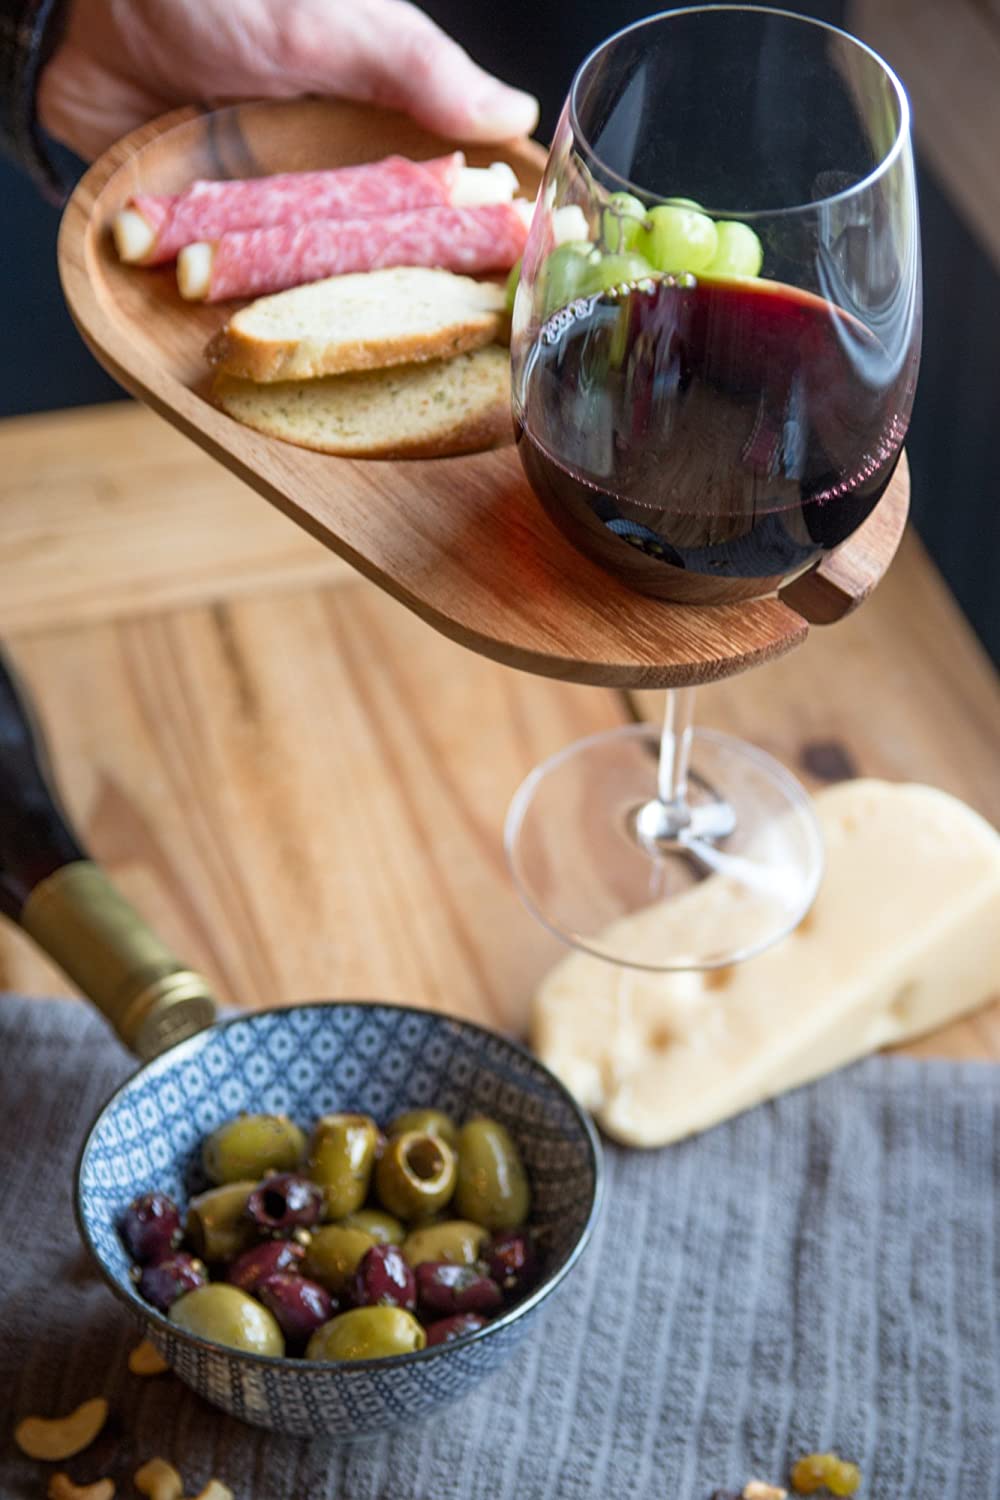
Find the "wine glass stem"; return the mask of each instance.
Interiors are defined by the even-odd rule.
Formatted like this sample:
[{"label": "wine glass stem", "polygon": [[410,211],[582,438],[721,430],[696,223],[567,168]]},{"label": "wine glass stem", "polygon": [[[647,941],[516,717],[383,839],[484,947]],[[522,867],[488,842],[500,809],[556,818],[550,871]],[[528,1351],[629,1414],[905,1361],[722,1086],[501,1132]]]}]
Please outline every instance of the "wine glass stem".
[{"label": "wine glass stem", "polygon": [[693,729],[695,688],[691,687],[667,691],[658,767],[658,791],[659,799],[679,829],[690,820],[687,805],[687,779]]}]

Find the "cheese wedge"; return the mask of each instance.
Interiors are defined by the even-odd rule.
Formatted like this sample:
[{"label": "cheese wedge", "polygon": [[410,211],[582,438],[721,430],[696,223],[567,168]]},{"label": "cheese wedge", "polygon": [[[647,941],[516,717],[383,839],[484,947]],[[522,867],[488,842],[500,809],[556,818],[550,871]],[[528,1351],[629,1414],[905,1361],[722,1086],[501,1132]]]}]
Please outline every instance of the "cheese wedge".
[{"label": "cheese wedge", "polygon": [[[663,975],[622,968],[577,951],[568,955],[544,978],[533,1003],[532,1041],[539,1056],[596,1116],[608,1135],[629,1145],[653,1148],[687,1136],[878,1049],[934,1029],[1000,994],[1000,834],[961,801],[929,787],[861,780],[830,787],[814,799],[826,846],[826,870],[815,905],[795,932],[761,955],[728,969]],[[679,899],[632,914],[615,925],[641,950],[651,930],[728,920],[735,891],[714,876]]]}]

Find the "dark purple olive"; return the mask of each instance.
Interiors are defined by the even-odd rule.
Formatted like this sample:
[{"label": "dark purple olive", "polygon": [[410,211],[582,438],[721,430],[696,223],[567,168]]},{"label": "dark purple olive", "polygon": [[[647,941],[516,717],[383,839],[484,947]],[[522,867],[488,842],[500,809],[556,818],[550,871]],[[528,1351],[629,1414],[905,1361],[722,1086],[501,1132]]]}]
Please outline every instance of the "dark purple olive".
[{"label": "dark purple olive", "polygon": [[172,1200],[163,1193],[153,1192],[139,1196],[130,1203],[121,1220],[120,1230],[125,1246],[134,1260],[141,1264],[149,1264],[165,1258],[180,1244],[182,1233],[179,1210]]},{"label": "dark purple olive", "polygon": [[148,1265],[143,1269],[138,1285],[139,1292],[148,1301],[162,1312],[167,1312],[173,1303],[184,1294],[206,1284],[209,1280],[207,1270],[203,1262],[186,1252],[179,1252],[169,1256],[153,1265]]},{"label": "dark purple olive", "polygon": [[451,1342],[465,1335],[479,1330],[487,1325],[487,1319],[475,1312],[466,1312],[436,1321],[426,1327],[426,1346],[430,1347],[441,1344]]},{"label": "dark purple olive", "polygon": [[288,1233],[296,1228],[310,1228],[318,1222],[324,1202],[323,1190],[319,1185],[304,1177],[291,1173],[281,1173],[265,1178],[248,1198],[247,1211],[261,1232]]},{"label": "dark purple olive", "polygon": [[304,1344],[321,1325],[331,1319],[338,1310],[338,1304],[319,1283],[288,1272],[277,1272],[257,1284],[254,1295],[275,1317],[289,1343],[295,1345]]},{"label": "dark purple olive", "polygon": [[415,1276],[398,1246],[389,1244],[375,1244],[367,1250],[359,1263],[352,1285],[352,1296],[356,1306],[388,1305],[414,1311],[417,1299]]},{"label": "dark purple olive", "polygon": [[503,1300],[501,1291],[496,1283],[475,1266],[456,1265],[448,1262],[425,1262],[416,1267],[417,1292],[421,1308],[429,1311],[443,1313],[490,1313],[500,1307]]},{"label": "dark purple olive", "polygon": [[226,1276],[227,1281],[245,1291],[253,1294],[260,1282],[279,1272],[297,1272],[306,1254],[305,1247],[292,1240],[269,1240],[245,1251],[235,1259],[229,1267]]},{"label": "dark purple olive", "polygon": [[513,1230],[498,1234],[493,1239],[486,1253],[486,1258],[491,1276],[501,1288],[507,1301],[514,1301],[523,1296],[538,1281],[539,1265],[537,1252],[528,1233],[522,1230]]}]

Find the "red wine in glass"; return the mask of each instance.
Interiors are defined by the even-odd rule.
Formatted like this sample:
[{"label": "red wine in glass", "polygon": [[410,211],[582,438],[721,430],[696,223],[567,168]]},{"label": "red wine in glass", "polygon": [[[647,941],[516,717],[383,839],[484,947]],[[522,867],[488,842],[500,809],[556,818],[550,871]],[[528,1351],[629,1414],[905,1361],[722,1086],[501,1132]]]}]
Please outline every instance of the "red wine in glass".
[{"label": "red wine in glass", "polygon": [[905,434],[916,371],[916,352],[895,364],[865,324],[813,293],[769,280],[659,277],[575,301],[545,322],[526,362],[518,421],[521,457],[531,485],[548,512],[575,545],[632,586],[654,595],[697,602],[755,597],[779,588],[849,537],[871,513],[892,477]]}]

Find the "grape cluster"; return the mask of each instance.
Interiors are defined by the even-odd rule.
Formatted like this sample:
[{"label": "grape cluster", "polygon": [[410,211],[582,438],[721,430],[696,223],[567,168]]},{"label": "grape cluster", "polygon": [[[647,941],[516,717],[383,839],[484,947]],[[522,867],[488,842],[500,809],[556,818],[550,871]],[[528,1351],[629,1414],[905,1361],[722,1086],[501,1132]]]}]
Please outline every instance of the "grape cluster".
[{"label": "grape cluster", "polygon": [[[649,208],[629,192],[611,193],[601,214],[599,240],[573,239],[557,245],[545,259],[540,271],[541,310],[544,319],[573,301],[664,274],[695,273],[700,276],[756,277],[763,265],[763,249],[757,234],[745,223],[727,220],[714,221],[695,201],[681,198]],[[520,262],[511,270],[507,287],[508,308],[512,309],[520,274]]]}]

